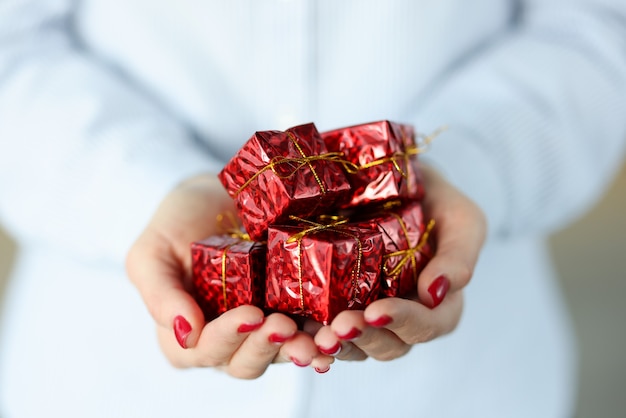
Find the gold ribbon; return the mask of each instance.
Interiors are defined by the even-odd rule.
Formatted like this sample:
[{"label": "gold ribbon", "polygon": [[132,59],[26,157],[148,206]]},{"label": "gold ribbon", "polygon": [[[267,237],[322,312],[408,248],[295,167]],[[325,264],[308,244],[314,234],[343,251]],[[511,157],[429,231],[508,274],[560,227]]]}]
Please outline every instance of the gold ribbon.
[{"label": "gold ribbon", "polygon": [[364,170],[376,166],[387,163],[392,163],[395,169],[400,173],[402,177],[407,178],[408,174],[400,167],[399,161],[403,160],[405,162],[405,166],[408,166],[409,160],[411,156],[417,155],[420,151],[416,145],[412,144],[413,145],[408,146],[404,152],[396,152],[389,156],[381,158],[359,166],[358,167],[359,170]]},{"label": "gold ribbon", "polygon": [[292,243],[297,241],[298,259],[298,277],[300,297],[300,307],[304,311],[303,281],[302,266],[302,239],[309,234],[312,234],[324,231],[332,231],[355,239],[358,249],[357,262],[351,273],[351,280],[354,292],[352,301],[356,300],[357,296],[360,292],[358,285],[358,275],[361,270],[362,257],[363,253],[361,241],[358,236],[344,230],[340,229],[343,225],[347,223],[348,219],[337,216],[322,215],[318,218],[321,222],[327,220],[331,222],[324,224],[311,221],[294,216],[289,216],[292,220],[311,225],[311,227],[293,235],[287,239],[286,243]]},{"label": "gold ribbon", "polygon": [[[235,215],[231,212],[217,214],[217,222],[218,228],[222,230],[222,233],[236,239],[247,241],[252,241],[248,233],[242,231],[241,227]],[[224,309],[228,310],[226,281],[227,277],[226,275],[227,255],[228,250],[237,243],[234,243],[224,247],[221,259],[221,276],[224,305]],[[225,225],[227,220],[230,225]]]},{"label": "gold ribbon", "polygon": [[[403,256],[399,262],[391,271],[387,271],[386,265],[383,268],[386,274],[394,280],[395,280],[400,273],[403,267],[410,261],[412,265],[415,283],[418,277],[417,270],[417,255],[427,243],[430,234],[435,225],[435,220],[430,220],[425,230],[416,246],[403,250],[396,251],[383,256],[383,259],[387,259],[398,256]],[[406,238],[408,243],[410,242],[407,228],[402,218],[397,213],[389,213],[399,221],[402,230]]]},{"label": "gold ribbon", "polygon": [[[228,235],[232,237],[247,241],[252,241],[248,233],[243,231],[241,225],[236,217],[233,212],[229,212],[221,213],[217,215],[217,224],[218,228],[222,234]],[[227,226],[226,222],[227,220],[229,224]]]},{"label": "gold ribbon", "polygon": [[[365,164],[358,166],[358,170],[366,169],[386,163],[392,163],[395,169],[400,173],[402,177],[407,178],[408,174],[400,166],[399,161],[405,161],[405,168],[409,163],[409,159],[413,156],[426,152],[429,148],[432,141],[440,134],[448,128],[445,126],[440,128],[439,128],[429,135],[421,134],[417,134],[418,144],[411,144],[405,147],[404,151],[395,152],[390,156],[383,157]],[[403,137],[401,142],[404,144],[406,138]]]},{"label": "gold ribbon", "polygon": [[[344,154],[340,152],[330,152],[318,155],[307,156],[299,145],[295,136],[290,132],[286,132],[299,153],[302,157],[291,157],[277,156],[272,158],[268,164],[261,168],[251,177],[235,192],[235,196],[239,194],[242,190],[251,184],[259,175],[270,169],[274,174],[280,178],[288,178],[292,176],[303,167],[308,166],[320,188],[322,194],[326,194],[326,189],[321,179],[312,164],[313,161],[327,161],[342,164],[347,172],[356,172],[358,166],[346,160]],[[277,171],[277,167],[284,164],[290,165],[293,169],[286,174],[281,174]]]}]

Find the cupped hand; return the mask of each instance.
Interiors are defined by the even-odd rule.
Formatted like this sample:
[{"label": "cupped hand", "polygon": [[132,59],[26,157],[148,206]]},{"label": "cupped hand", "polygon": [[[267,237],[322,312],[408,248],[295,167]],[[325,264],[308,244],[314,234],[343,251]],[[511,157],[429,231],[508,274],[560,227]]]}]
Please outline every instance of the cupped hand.
[{"label": "cupped hand", "polygon": [[313,339],[309,334],[299,331],[295,322],[283,314],[273,314],[265,317],[261,309],[251,306],[243,306],[230,310],[207,324],[201,310],[189,292],[191,266],[190,243],[217,233],[216,215],[234,209],[232,201],[214,175],[201,175],[185,181],[166,196],[146,228],[129,251],[126,264],[129,278],[137,288],[156,323],[159,342],[162,350],[173,366],[180,367],[213,367],[223,370],[232,376],[249,379],[262,375],[269,365],[276,362],[291,362],[300,366],[310,366],[321,372],[327,371],[334,358],[319,353]]},{"label": "cupped hand", "polygon": [[345,311],[339,314],[330,325],[323,327],[310,321],[304,329],[314,336],[320,352],[346,360],[361,360],[370,357],[380,360],[392,360],[405,354],[416,344],[429,341],[455,330],[461,317],[463,305],[463,289],[470,281],[486,235],[486,220],[481,210],[469,199],[431,168],[423,167],[424,179],[427,195],[423,203],[426,214],[437,222],[434,232],[437,245],[436,253],[418,277],[416,296],[410,299],[389,298],[375,301],[363,311]]}]

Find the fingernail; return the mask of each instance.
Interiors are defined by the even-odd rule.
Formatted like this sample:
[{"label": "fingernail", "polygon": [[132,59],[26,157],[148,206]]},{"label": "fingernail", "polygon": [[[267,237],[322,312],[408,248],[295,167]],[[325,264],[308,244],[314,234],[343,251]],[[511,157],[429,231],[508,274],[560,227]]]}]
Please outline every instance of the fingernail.
[{"label": "fingernail", "polygon": [[339,338],[343,340],[350,340],[354,339],[358,337],[362,334],[362,331],[356,328],[352,328],[349,332],[343,335],[338,335],[338,339]]},{"label": "fingernail", "polygon": [[450,281],[443,275],[439,275],[435,280],[428,289],[428,292],[431,296],[432,300],[432,304],[431,309],[437,307],[443,300],[450,286]]},{"label": "fingernail", "polygon": [[318,350],[325,355],[334,356],[340,353],[342,346],[340,342],[337,342],[333,347],[329,348],[318,347]]},{"label": "fingernail", "polygon": [[188,321],[182,316],[179,315],[174,318],[173,325],[173,329],[177,340],[179,344],[183,349],[187,349],[186,341],[188,337],[192,331],[192,328]]},{"label": "fingernail", "polygon": [[322,369],[315,367],[314,369],[317,373],[322,374],[326,373],[330,370],[330,366],[328,366],[324,369]]},{"label": "fingernail", "polygon": [[274,333],[269,336],[268,339],[271,343],[275,343],[278,344],[286,342],[287,340],[291,338],[291,336],[286,336]]},{"label": "fingernail", "polygon": [[373,321],[370,321],[366,320],[367,324],[371,326],[376,327],[378,328],[383,327],[391,323],[392,322],[392,318],[388,315],[384,315]]},{"label": "fingernail", "polygon": [[300,362],[299,360],[294,357],[291,357],[291,360],[296,366],[301,367],[305,367],[309,366],[311,362],[310,361],[307,363]]},{"label": "fingernail", "polygon": [[259,328],[260,328],[264,321],[260,321],[262,322],[251,324],[245,324],[245,323],[240,325],[237,330],[240,333],[246,333],[251,332]]}]

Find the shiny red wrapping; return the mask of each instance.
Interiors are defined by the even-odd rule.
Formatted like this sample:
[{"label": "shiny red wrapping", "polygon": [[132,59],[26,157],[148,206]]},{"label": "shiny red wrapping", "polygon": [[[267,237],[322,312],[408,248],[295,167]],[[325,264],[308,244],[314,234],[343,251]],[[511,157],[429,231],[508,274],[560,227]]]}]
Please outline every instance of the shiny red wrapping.
[{"label": "shiny red wrapping", "polygon": [[381,232],[385,248],[383,257],[382,282],[382,293],[389,297],[402,297],[417,292],[417,278],[428,262],[434,256],[435,246],[432,232],[424,237],[428,222],[425,220],[423,210],[419,202],[413,201],[404,204],[400,207],[384,211],[370,220],[371,226]]},{"label": "shiny red wrapping", "polygon": [[[362,309],[379,297],[381,260],[383,244],[382,234],[378,231],[351,224],[307,234],[300,241],[288,242],[291,237],[309,227],[305,226],[274,226],[269,228],[266,288],[266,307],[280,312],[305,316],[324,324],[330,323],[339,312],[349,309]],[[359,240],[361,244],[360,268],[355,276],[351,272],[356,271],[359,258]]]},{"label": "shiny red wrapping", "polygon": [[283,131],[270,131],[256,132],[221,171],[219,177],[229,194],[235,199],[238,212],[244,227],[253,240],[264,240],[269,225],[286,222],[290,214],[304,218],[323,213],[339,200],[345,200],[350,191],[350,186],[341,164],[331,159],[321,159],[307,160],[307,157],[325,155],[328,151],[317,130],[313,124],[306,124]]},{"label": "shiny red wrapping", "polygon": [[417,156],[411,154],[411,150],[415,151],[415,133],[412,126],[386,121],[380,121],[333,130],[320,134],[330,151],[343,153],[348,161],[362,168],[353,173],[348,174],[348,178],[352,187],[352,198],[342,207],[354,207],[365,204],[379,202],[395,198],[412,199],[422,199],[424,192],[423,183],[418,169]]},{"label": "shiny red wrapping", "polygon": [[266,248],[264,244],[235,238],[228,235],[219,235],[191,244],[193,281],[196,299],[203,311],[207,320],[211,320],[228,310],[241,305],[253,305],[262,307],[264,298]]}]

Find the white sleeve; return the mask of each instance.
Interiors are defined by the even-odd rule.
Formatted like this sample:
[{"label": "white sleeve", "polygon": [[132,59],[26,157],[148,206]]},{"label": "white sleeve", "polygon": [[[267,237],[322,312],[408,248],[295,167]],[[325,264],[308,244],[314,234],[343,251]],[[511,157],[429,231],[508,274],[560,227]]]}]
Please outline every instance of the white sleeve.
[{"label": "white sleeve", "polygon": [[0,4],[0,221],[21,241],[33,240],[58,247],[88,259],[120,261],[166,192],[184,178],[202,172],[216,172],[222,165],[204,152],[186,127],[120,75],[100,63],[81,48],[72,33],[72,8],[76,2],[68,0],[3,0]]},{"label": "white sleeve", "polygon": [[447,75],[421,109],[418,121],[424,121],[427,131],[446,124],[451,128],[434,142],[429,158],[486,211],[492,235],[524,234],[555,229],[590,207],[605,189],[623,157],[626,137],[626,0],[527,0],[520,2],[515,21],[510,30],[492,43],[476,51]]}]

